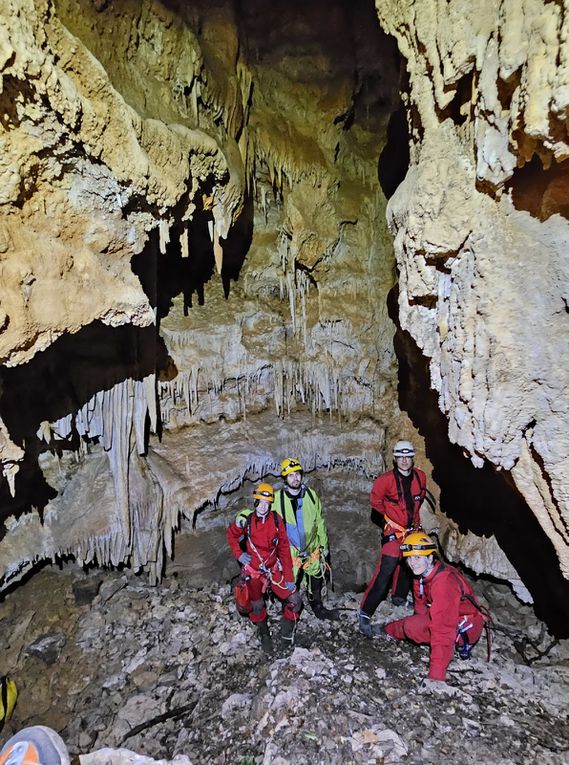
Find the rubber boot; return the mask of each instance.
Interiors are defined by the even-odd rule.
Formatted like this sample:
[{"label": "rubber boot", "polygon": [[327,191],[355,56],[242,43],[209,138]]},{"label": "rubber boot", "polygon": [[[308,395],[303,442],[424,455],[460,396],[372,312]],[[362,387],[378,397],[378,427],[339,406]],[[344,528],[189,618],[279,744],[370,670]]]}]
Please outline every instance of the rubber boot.
[{"label": "rubber boot", "polygon": [[382,637],[386,636],[385,630],[383,625],[372,625],[370,616],[361,610],[358,613],[358,622],[359,630],[365,637]]},{"label": "rubber boot", "polygon": [[359,610],[358,615],[358,624],[360,633],[367,637],[372,637],[372,628],[370,616]]},{"label": "rubber boot", "polygon": [[281,623],[280,636],[284,646],[291,647],[294,645],[294,640],[296,628],[296,621],[289,620],[285,618],[281,619]]},{"label": "rubber boot", "polygon": [[309,582],[309,586],[312,591],[308,598],[309,604],[313,612],[318,619],[325,620],[337,621],[339,617],[338,611],[334,609],[327,609],[322,602],[322,587],[323,583],[322,579],[317,579],[313,577],[310,577]]},{"label": "rubber boot", "polygon": [[321,601],[314,601],[309,601],[309,602],[313,612],[318,619],[322,620],[326,620],[337,621],[339,618],[339,614],[337,610],[333,609],[328,609],[323,605]]},{"label": "rubber boot", "polygon": [[266,653],[270,653],[273,649],[273,645],[272,640],[269,629],[267,620],[265,620],[258,624],[257,627],[258,636],[260,640],[262,649]]}]

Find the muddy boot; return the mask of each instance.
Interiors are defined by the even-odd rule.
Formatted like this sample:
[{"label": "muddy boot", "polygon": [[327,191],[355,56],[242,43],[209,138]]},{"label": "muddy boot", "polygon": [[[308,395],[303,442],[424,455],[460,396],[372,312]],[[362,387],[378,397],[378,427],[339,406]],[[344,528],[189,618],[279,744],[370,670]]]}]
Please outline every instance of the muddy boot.
[{"label": "muddy boot", "polygon": [[283,618],[281,621],[281,627],[280,632],[281,640],[284,646],[288,647],[292,647],[294,644],[294,640],[296,628],[296,621],[289,620]]},{"label": "muddy boot", "polygon": [[359,610],[358,615],[358,625],[360,633],[367,637],[372,637],[372,627],[371,620],[370,616]]},{"label": "muddy boot", "polygon": [[325,620],[337,621],[339,617],[338,611],[334,609],[328,609],[323,605],[321,601],[313,600],[309,602],[313,612],[318,619]]},{"label": "muddy boot", "polygon": [[262,649],[265,653],[270,653],[273,649],[273,645],[268,625],[267,620],[265,620],[257,625],[258,636],[260,640]]}]

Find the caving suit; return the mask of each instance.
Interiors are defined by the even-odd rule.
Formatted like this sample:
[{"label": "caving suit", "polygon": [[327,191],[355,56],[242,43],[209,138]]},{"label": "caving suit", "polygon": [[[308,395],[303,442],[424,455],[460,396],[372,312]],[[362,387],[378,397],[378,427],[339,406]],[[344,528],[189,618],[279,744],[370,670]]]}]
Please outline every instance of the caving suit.
[{"label": "caving suit", "polygon": [[298,587],[304,575],[307,579],[307,588],[310,604],[321,603],[321,594],[325,571],[325,557],[328,553],[329,547],[328,535],[319,497],[314,490],[302,484],[298,495],[289,494],[286,487],[277,491],[275,495],[274,509],[285,522],[293,565],[294,580]]},{"label": "caving suit", "polygon": [[413,585],[414,597],[414,614],[385,625],[385,632],[396,640],[409,639],[417,644],[430,644],[430,663],[428,679],[445,680],[447,668],[453,656],[455,645],[462,647],[466,641],[472,646],[479,640],[484,624],[485,618],[477,606],[473,590],[469,582],[453,567],[438,560],[428,576],[416,578]]},{"label": "caving suit", "polygon": [[234,523],[229,526],[227,536],[234,557],[238,560],[243,552],[242,543],[251,557],[251,562],[242,568],[241,575],[247,587],[251,604],[249,615],[250,620],[257,624],[265,621],[267,617],[264,596],[269,586],[277,597],[283,602],[283,616],[284,620],[297,621],[302,601],[296,592],[293,598],[285,583],[294,581],[293,570],[289,544],[285,524],[271,511],[263,518],[254,511],[246,508],[238,514]]},{"label": "caving suit", "polygon": [[400,545],[405,535],[412,529],[420,527],[420,516],[419,511],[426,494],[426,474],[415,467],[406,478],[396,467],[392,470],[382,474],[373,483],[370,499],[372,510],[380,514],[385,524],[383,531],[381,552],[373,575],[369,582],[361,603],[360,610],[371,617],[379,605],[387,595],[392,579],[395,580],[394,596],[404,599],[407,595],[411,586],[410,574],[405,566],[401,565]]}]

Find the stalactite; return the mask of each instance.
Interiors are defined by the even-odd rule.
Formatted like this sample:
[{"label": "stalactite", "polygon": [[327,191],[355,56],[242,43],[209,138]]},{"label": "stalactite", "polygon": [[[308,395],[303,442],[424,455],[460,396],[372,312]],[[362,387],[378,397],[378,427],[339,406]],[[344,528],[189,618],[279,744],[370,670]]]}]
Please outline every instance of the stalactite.
[{"label": "stalactite", "polygon": [[222,274],[223,260],[223,250],[222,246],[220,242],[217,226],[214,230],[213,249],[216,268],[218,274]]},{"label": "stalactite", "polygon": [[159,248],[161,254],[165,254],[167,245],[170,241],[170,233],[169,222],[162,219],[159,223]]},{"label": "stalactite", "polygon": [[188,229],[184,226],[180,235],[180,242],[181,254],[182,258],[189,258],[189,248]]},{"label": "stalactite", "polygon": [[[300,332],[305,345],[308,339],[307,322],[306,299],[310,290],[311,282],[306,272],[296,266],[295,253],[291,250],[289,237],[282,230],[277,241],[277,250],[280,260],[282,275],[279,279],[280,293],[281,299],[288,298],[290,315],[293,334]],[[299,323],[299,310],[301,320]]]}]

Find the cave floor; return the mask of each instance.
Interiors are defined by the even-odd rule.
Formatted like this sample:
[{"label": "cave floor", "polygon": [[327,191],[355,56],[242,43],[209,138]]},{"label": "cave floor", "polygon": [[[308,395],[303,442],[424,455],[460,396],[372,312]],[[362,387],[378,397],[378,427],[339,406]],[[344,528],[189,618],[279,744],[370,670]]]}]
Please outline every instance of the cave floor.
[{"label": "cave floor", "polygon": [[[329,601],[342,609],[339,623],[320,622],[304,610],[293,652],[278,648],[269,658],[263,655],[249,623],[236,613],[228,585],[196,589],[180,577],[171,577],[157,588],[129,572],[84,572],[69,566],[60,571],[47,567],[6,597],[0,608],[3,669],[16,680],[20,694],[14,715],[2,732],[2,742],[22,727],[35,724],[50,725],[61,734],[73,756],[108,747],[125,748],[156,759],[187,755],[192,764],[283,765],[287,763],[422,763],[516,765],[569,763],[569,641],[553,641],[528,607],[520,604],[504,585],[483,584],[495,621],[491,663],[485,661],[486,647],[479,643],[470,662],[452,661],[448,682],[435,693],[422,692],[419,681],[426,673],[428,654],[426,648],[365,639],[356,631],[356,594],[329,595]],[[406,613],[386,603],[381,606],[378,618]],[[279,617],[275,603],[269,609],[275,628]]]}]

